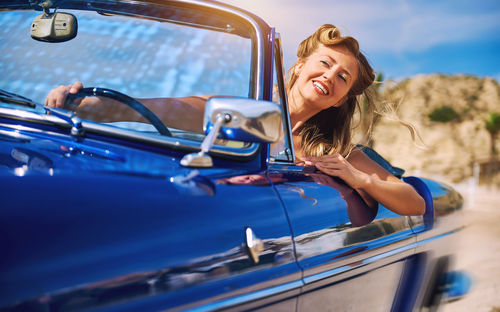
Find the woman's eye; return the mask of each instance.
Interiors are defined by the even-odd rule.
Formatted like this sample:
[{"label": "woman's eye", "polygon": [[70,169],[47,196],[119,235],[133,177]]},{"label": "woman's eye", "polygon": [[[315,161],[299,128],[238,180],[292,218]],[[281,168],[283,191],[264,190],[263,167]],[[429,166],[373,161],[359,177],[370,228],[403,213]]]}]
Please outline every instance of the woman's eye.
[{"label": "woman's eye", "polygon": [[347,76],[344,74],[339,74],[338,76],[345,82],[347,82]]},{"label": "woman's eye", "polygon": [[327,61],[321,60],[320,62],[324,65],[329,67],[330,65]]}]

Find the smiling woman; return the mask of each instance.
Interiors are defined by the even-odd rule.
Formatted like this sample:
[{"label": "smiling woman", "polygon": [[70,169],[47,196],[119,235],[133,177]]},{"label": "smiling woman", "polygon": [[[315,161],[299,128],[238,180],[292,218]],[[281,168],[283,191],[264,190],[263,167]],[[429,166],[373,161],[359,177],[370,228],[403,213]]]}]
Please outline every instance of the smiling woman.
[{"label": "smiling woman", "polygon": [[352,187],[357,190],[368,204],[375,208],[377,202],[398,213],[406,215],[417,215],[425,213],[425,203],[412,187],[392,175],[355,147],[351,138],[351,125],[354,113],[359,106],[358,96],[364,94],[368,107],[367,112],[374,112],[374,104],[371,99],[369,86],[374,82],[375,73],[364,55],[360,51],[357,40],[348,36],[342,36],[338,28],[327,23],[318,28],[316,32],[301,42],[297,50],[297,61],[289,70],[289,78],[287,89],[294,148],[296,154],[307,165],[313,165],[326,174],[339,177]]},{"label": "smiling woman", "polygon": [[[292,124],[301,139],[301,148],[305,155],[318,156],[334,152],[347,156],[352,148],[350,133],[351,121],[358,103],[357,96],[363,93],[367,96],[369,105],[373,108],[373,103],[370,99],[368,88],[374,80],[375,76],[374,72],[364,55],[360,52],[358,42],[352,37],[343,37],[334,25],[323,25],[312,35],[303,41],[299,46],[297,52],[298,61],[289,69],[290,78],[287,86],[291,111]],[[315,96],[307,95],[308,88]],[[304,107],[311,107],[305,111]]]}]

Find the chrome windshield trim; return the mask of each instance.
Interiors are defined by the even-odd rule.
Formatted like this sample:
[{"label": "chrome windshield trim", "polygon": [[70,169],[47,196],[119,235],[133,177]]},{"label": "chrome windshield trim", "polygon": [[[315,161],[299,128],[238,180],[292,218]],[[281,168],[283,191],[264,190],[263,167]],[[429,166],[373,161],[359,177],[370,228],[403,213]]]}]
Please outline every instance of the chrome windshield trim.
[{"label": "chrome windshield trim", "polygon": [[257,300],[289,291],[299,288],[303,286],[303,282],[299,280],[284,284],[264,289],[247,294],[242,295],[218,301],[187,310],[186,311],[194,312],[198,312],[211,311],[232,307],[249,302]]},{"label": "chrome windshield trim", "polygon": [[[291,160],[275,159],[269,162],[273,164],[278,164],[289,165],[295,163],[295,154],[293,142],[292,137],[293,138],[290,118],[288,101],[287,96],[285,71],[283,59],[283,51],[282,47],[281,36],[279,32],[275,32],[274,36],[273,49],[274,53],[272,63],[273,61],[273,68],[280,71],[276,75],[278,82],[279,87],[280,97],[283,100],[282,107],[285,118],[284,123],[284,128],[285,134],[284,141],[285,139],[289,142],[285,142],[285,147],[290,151],[291,155]],[[277,65],[281,65],[278,69]]]},{"label": "chrome windshield trim", "polygon": [[[101,124],[90,121],[82,120],[82,128],[87,132],[141,143],[190,152],[196,151],[200,151],[201,142],[196,142],[185,139],[154,135],[156,134],[141,133],[131,130],[122,129],[109,125]],[[41,124],[56,125],[61,127],[70,129],[71,125],[62,119],[52,115],[41,115],[37,113],[16,109],[4,108],[0,107],[0,117],[12,118]],[[217,145],[210,151],[211,154],[225,156],[246,158],[255,154],[259,148],[259,143],[252,143],[249,147],[243,148],[234,148]]]}]

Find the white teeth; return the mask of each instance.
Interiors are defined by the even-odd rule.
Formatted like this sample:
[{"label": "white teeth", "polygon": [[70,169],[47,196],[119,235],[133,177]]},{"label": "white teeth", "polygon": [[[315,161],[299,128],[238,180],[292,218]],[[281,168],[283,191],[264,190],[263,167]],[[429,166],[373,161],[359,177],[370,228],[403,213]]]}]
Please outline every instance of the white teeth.
[{"label": "white teeth", "polygon": [[324,93],[322,94],[328,95],[328,91],[319,83],[315,81],[313,81],[313,84],[319,89]]}]

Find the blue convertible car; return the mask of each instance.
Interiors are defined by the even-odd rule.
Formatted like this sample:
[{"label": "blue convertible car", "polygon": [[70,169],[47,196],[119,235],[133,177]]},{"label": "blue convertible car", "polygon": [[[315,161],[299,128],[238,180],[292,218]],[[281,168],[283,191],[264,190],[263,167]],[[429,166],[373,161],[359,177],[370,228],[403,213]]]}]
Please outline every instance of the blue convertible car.
[{"label": "blue convertible car", "polygon": [[[218,2],[191,0],[2,0],[0,8],[0,311],[51,311],[84,310],[125,311],[187,310],[356,311],[409,311],[435,307],[455,289],[456,279],[452,279],[454,234],[461,228],[460,213],[463,198],[449,186],[430,180],[406,176],[368,148],[365,152],[413,187],[424,197],[427,206],[425,216],[403,217],[381,206],[376,213],[369,209],[357,193],[340,180],[295,163],[287,106],[280,37],[276,30],[251,13]],[[94,96],[109,97],[138,112],[149,122],[128,121],[100,122],[80,116],[71,110],[43,106],[44,100],[50,89],[79,80],[86,86],[75,97]],[[202,96],[218,94],[207,102],[203,119],[205,134],[169,128],[135,98]]]}]

